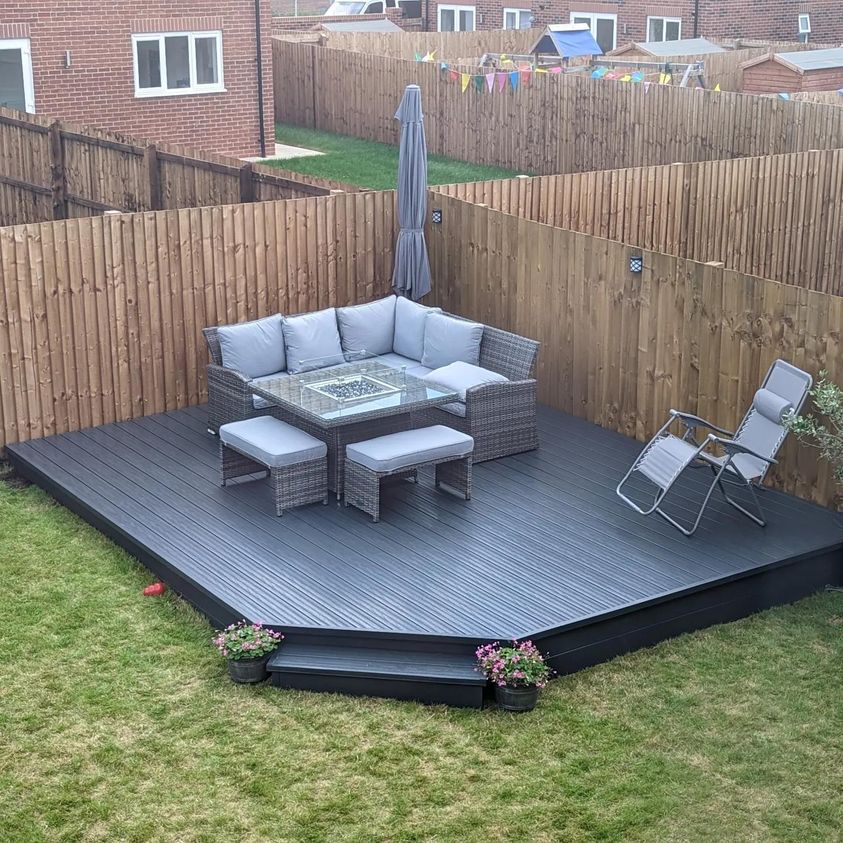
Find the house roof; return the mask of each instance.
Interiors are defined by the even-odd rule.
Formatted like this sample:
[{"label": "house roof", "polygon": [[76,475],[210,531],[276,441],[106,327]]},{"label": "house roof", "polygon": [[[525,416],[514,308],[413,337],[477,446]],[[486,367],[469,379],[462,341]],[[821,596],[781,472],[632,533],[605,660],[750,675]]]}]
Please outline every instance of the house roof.
[{"label": "house roof", "polygon": [[327,22],[320,24],[320,28],[326,31],[333,32],[400,32],[404,30],[393,22],[387,19],[371,20],[353,20],[354,15],[349,17],[353,18],[348,21],[336,22]]},{"label": "house roof", "polygon": [[586,24],[564,24],[549,26],[530,50],[530,54],[550,54],[565,58],[583,56],[602,55],[603,51],[595,40]]},{"label": "house roof", "polygon": [[613,54],[621,54],[634,49],[656,57],[664,57],[702,55],[727,52],[724,48],[705,38],[696,38],[657,42],[639,42],[630,44],[613,51]]},{"label": "house roof", "polygon": [[807,71],[843,68],[843,47],[818,50],[809,50],[793,52],[763,55],[742,64],[740,68],[745,69],[769,61],[773,61],[783,65],[801,74]]}]

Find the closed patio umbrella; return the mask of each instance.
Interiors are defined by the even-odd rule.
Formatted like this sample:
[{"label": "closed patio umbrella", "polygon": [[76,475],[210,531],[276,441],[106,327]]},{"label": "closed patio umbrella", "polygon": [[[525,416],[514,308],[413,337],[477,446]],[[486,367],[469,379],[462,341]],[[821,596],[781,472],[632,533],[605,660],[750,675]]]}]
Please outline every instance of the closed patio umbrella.
[{"label": "closed patio umbrella", "polygon": [[431,288],[430,268],[424,234],[424,227],[427,203],[427,154],[422,112],[420,87],[408,84],[394,118],[401,120],[397,195],[398,201],[398,216],[400,229],[396,246],[395,261],[392,283],[395,293],[417,300],[429,292]]}]

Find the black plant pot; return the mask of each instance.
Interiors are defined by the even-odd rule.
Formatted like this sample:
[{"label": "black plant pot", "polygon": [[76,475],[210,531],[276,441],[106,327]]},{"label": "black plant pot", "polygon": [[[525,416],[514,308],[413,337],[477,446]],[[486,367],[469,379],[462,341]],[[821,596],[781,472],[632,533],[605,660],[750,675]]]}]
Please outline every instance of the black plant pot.
[{"label": "black plant pot", "polygon": [[230,677],[235,683],[242,684],[256,684],[264,681],[268,676],[266,667],[269,659],[269,655],[258,658],[234,660],[228,659],[228,670]]},{"label": "black plant pot", "polygon": [[521,687],[495,686],[495,695],[498,706],[503,710],[514,712],[525,712],[533,710],[537,704],[539,693],[539,688],[535,686]]}]

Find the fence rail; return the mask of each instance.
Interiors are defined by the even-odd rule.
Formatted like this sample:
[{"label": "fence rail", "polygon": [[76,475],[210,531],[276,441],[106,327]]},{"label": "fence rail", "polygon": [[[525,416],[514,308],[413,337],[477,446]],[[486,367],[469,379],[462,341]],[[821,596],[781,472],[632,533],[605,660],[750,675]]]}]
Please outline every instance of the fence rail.
[{"label": "fence rail", "polygon": [[201,327],[256,318],[274,312],[294,313],[371,299],[388,291],[391,277],[396,218],[393,192],[373,192],[304,199],[72,219],[0,229],[0,445],[201,403],[206,397],[205,367],[207,357]]},{"label": "fence rail", "polygon": [[717,261],[734,270],[837,295],[843,295],[843,237],[838,235],[843,225],[843,149],[754,158],[467,183],[438,187],[434,190],[535,221],[701,262]]},{"label": "fence rail", "polygon": [[[838,382],[843,376],[840,327],[843,323],[843,298],[795,287],[668,255],[645,251],[641,275],[629,272],[629,259],[638,249],[591,236],[544,225],[442,195],[443,224],[430,227],[429,237],[436,303],[451,311],[541,340],[538,379],[540,401],[608,428],[646,441],[664,421],[670,408],[681,408],[726,426],[738,423],[771,362],[780,356],[815,374],[825,368]],[[818,461],[814,450],[789,441],[770,479],[780,488],[827,505],[835,501],[835,486],[826,463]]]},{"label": "fence rail", "polygon": [[174,145],[153,144],[91,128],[85,128],[0,108],[0,226],[89,216],[111,210],[128,212],[169,209],[285,198],[299,198],[329,194],[331,188],[289,177],[272,168]]},{"label": "fence rail", "polygon": [[399,132],[393,114],[406,84],[421,84],[429,151],[463,160],[537,174],[564,173],[764,155],[843,147],[843,110],[831,106],[717,92],[613,82],[569,75],[537,75],[517,91],[461,91],[461,86],[433,64],[375,56],[274,39],[276,118],[287,122],[388,143],[396,143]]}]

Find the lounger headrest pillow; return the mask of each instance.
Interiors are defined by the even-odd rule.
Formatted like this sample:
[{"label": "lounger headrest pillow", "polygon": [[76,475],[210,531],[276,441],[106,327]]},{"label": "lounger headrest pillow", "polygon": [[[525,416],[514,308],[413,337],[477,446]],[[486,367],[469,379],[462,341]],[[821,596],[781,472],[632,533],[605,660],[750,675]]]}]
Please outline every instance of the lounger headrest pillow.
[{"label": "lounger headrest pillow", "polygon": [[769,420],[776,424],[781,424],[783,418],[794,410],[793,405],[789,400],[767,389],[762,388],[756,392],[753,401],[753,407],[760,414]]}]

